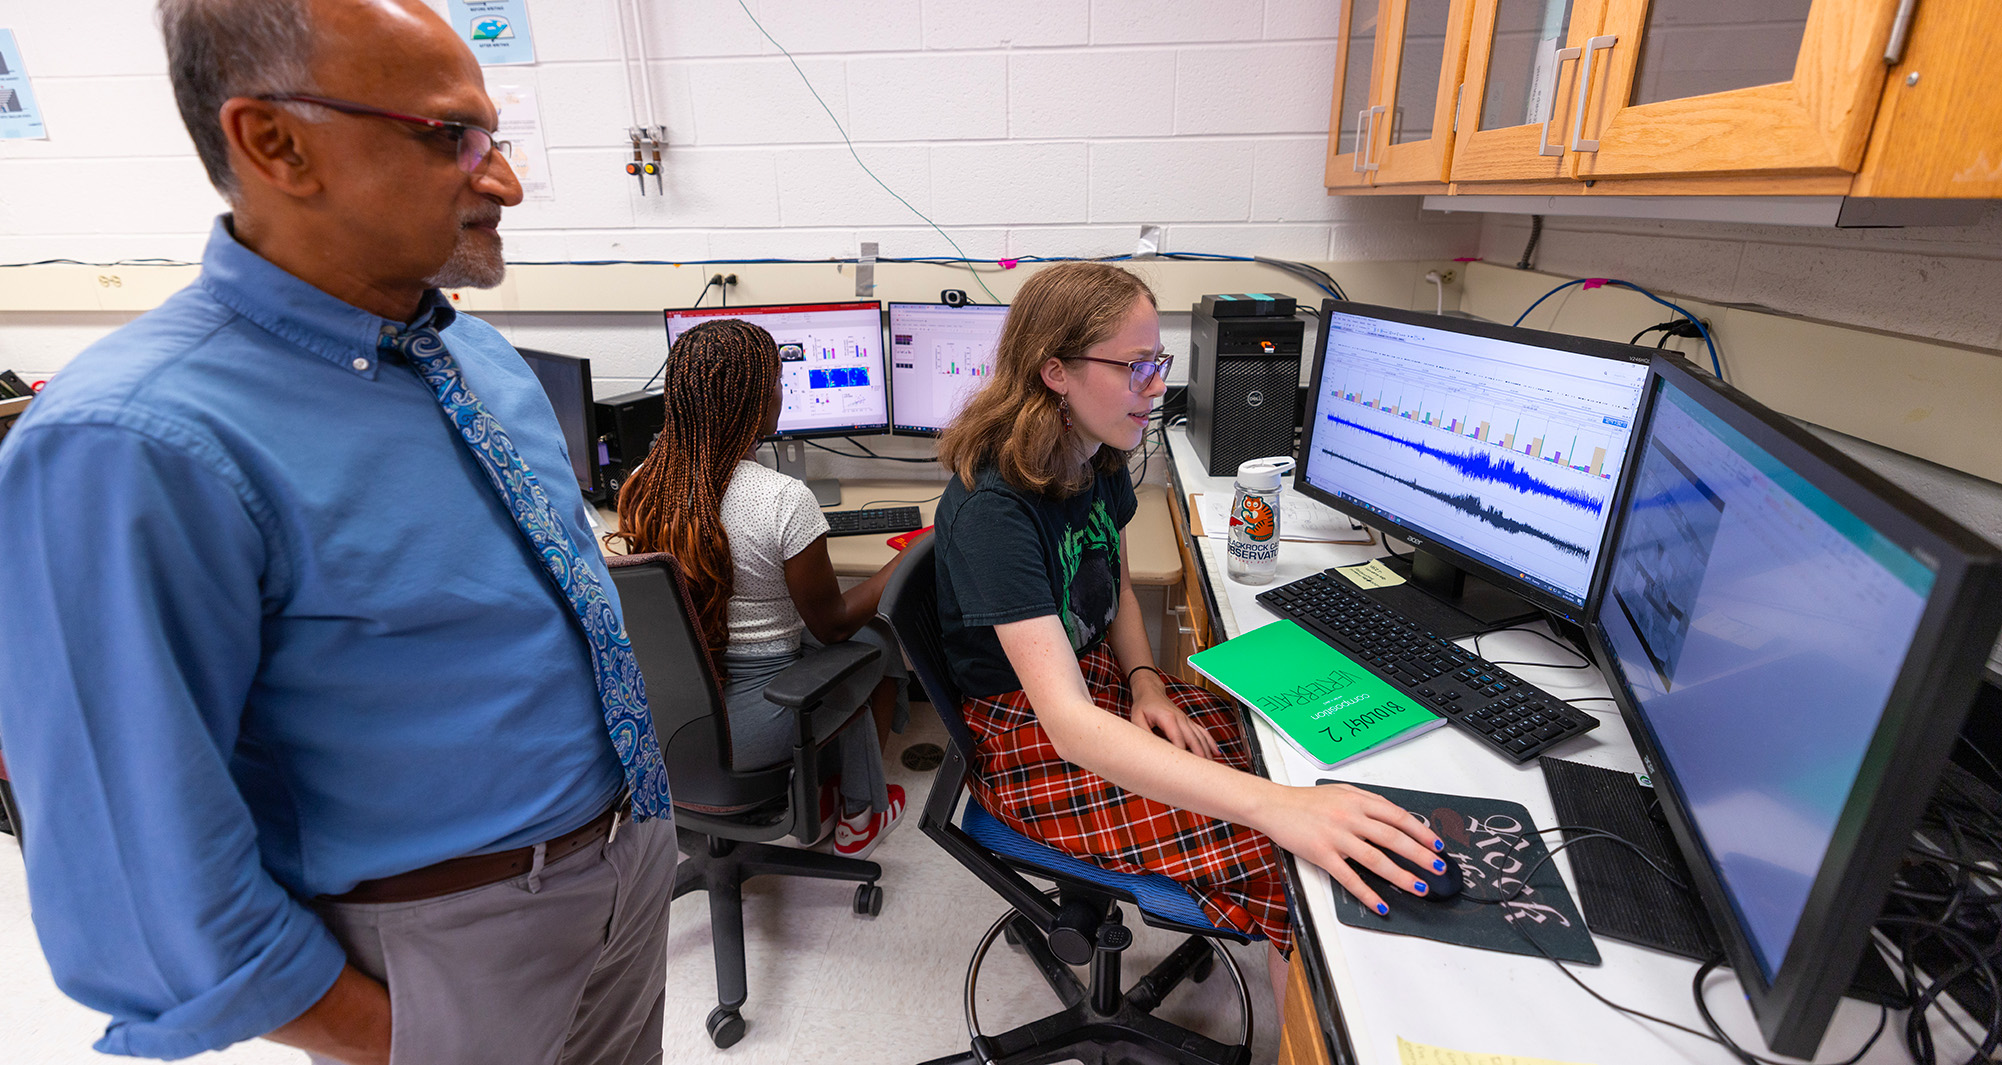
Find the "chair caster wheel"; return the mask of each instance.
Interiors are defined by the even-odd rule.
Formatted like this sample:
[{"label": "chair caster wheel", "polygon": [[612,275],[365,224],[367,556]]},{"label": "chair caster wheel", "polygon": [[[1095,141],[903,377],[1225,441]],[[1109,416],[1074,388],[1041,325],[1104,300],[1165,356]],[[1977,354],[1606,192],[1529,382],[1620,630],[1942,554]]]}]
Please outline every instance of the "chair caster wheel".
[{"label": "chair caster wheel", "polygon": [[740,1013],[727,1007],[719,1006],[710,1012],[706,1020],[706,1027],[714,1045],[719,1049],[727,1048],[737,1043],[745,1033],[746,1025]]},{"label": "chair caster wheel", "polygon": [[879,915],[883,904],[883,891],[879,886],[872,884],[860,884],[856,889],[853,906],[856,915],[873,917]]},{"label": "chair caster wheel", "polygon": [[1214,952],[1206,953],[1202,959],[1191,968],[1188,978],[1194,983],[1202,983],[1211,975],[1215,967],[1215,957]]}]

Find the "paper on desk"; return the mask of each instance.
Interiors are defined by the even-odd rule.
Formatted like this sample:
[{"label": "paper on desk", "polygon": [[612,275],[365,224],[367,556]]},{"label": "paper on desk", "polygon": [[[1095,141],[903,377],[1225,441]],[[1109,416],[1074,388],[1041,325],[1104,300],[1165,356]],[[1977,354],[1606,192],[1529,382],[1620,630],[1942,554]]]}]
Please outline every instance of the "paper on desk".
[{"label": "paper on desk", "polygon": [[1547,1059],[1510,1055],[1468,1052],[1414,1043],[1398,1037],[1399,1058],[1401,1065],[1572,1065]]},{"label": "paper on desk", "polygon": [[[1281,540],[1361,544],[1373,542],[1369,531],[1358,526],[1346,516],[1318,502],[1288,492],[1282,494],[1280,521]],[[1191,500],[1197,511],[1204,536],[1216,539],[1228,539],[1228,511],[1233,496],[1228,493],[1192,493]]]}]

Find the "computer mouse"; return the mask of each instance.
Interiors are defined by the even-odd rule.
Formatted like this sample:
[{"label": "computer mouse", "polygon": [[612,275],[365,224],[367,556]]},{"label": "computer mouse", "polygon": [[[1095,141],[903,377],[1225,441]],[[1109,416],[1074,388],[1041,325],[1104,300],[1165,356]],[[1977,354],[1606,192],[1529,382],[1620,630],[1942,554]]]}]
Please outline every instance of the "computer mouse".
[{"label": "computer mouse", "polygon": [[1448,900],[1461,894],[1463,883],[1457,863],[1449,856],[1441,856],[1438,860],[1445,864],[1445,872],[1439,872],[1426,865],[1422,866],[1398,853],[1386,850],[1386,855],[1398,866],[1426,885],[1427,890],[1418,897],[1434,901]]}]

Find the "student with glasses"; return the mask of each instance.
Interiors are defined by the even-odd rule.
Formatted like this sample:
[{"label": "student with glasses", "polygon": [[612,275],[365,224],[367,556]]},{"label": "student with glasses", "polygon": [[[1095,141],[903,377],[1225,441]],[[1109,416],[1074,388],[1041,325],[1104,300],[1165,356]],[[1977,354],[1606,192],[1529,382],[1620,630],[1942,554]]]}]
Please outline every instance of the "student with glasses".
[{"label": "student with glasses", "polygon": [[1388,912],[1349,862],[1423,890],[1383,853],[1387,849],[1432,866],[1443,843],[1412,815],[1380,796],[1347,786],[1286,787],[1255,774],[1237,716],[1225,701],[1157,669],[1127,573],[1121,532],[1138,507],[1126,460],[1144,437],[1155,402],[1167,388],[1155,297],[1134,274],[1105,263],[1065,263],[1037,273],[1015,296],[999,343],[994,376],[940,438],[939,459],[956,474],[936,511],[938,595],[948,669],[966,700],[962,710],[976,741],[970,788],[985,809],[1019,832],[1116,872],[1164,874],[1183,883],[1215,924],[1268,939],[1274,992],[1282,1002],[1291,928],[1276,846],[1319,864],[1373,910]]}]

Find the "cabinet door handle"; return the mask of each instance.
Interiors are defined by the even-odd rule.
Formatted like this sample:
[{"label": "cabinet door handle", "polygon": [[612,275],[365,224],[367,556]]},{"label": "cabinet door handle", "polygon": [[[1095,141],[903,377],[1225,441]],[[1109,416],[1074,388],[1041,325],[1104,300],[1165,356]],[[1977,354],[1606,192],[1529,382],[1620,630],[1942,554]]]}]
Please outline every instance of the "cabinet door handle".
[{"label": "cabinet door handle", "polygon": [[1610,50],[1618,40],[1616,34],[1590,37],[1580,59],[1578,79],[1579,84],[1570,145],[1570,150],[1596,152],[1599,148],[1599,141],[1595,139],[1588,141],[1582,139],[1585,109],[1591,80],[1592,54],[1599,49]]},{"label": "cabinet door handle", "polygon": [[1365,108],[1358,111],[1357,115],[1356,138],[1355,147],[1352,153],[1352,171],[1357,172],[1362,172],[1365,152],[1367,142],[1364,131],[1365,120],[1369,109]]},{"label": "cabinet door handle", "polygon": [[1561,68],[1565,62],[1578,59],[1582,50],[1572,46],[1556,51],[1551,68],[1549,86],[1545,96],[1549,109],[1542,124],[1542,132],[1539,142],[1539,156],[1561,156],[1565,150],[1561,145],[1549,144],[1550,130],[1555,114]]},{"label": "cabinet door handle", "polygon": [[1376,105],[1367,109],[1367,116],[1368,124],[1365,136],[1363,161],[1361,167],[1362,171],[1373,172],[1380,169],[1380,165],[1370,161],[1370,156],[1373,152],[1373,140],[1374,120],[1376,115],[1381,112],[1387,111],[1387,105]]}]

